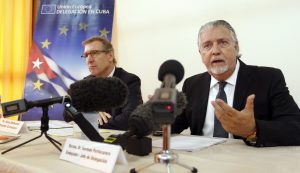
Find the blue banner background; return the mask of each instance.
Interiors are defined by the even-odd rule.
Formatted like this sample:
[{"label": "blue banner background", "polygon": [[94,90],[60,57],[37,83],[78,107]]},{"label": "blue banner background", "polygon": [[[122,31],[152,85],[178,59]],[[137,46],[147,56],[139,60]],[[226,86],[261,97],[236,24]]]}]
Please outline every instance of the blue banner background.
[{"label": "blue banner background", "polygon": [[[94,35],[99,35],[105,37],[111,41],[112,33],[112,28],[114,9],[114,0],[41,0],[36,21],[33,39],[33,45],[31,49],[28,64],[24,93],[24,97],[27,101],[31,101],[66,95],[66,91],[71,83],[80,79],[89,74],[84,59],[79,58],[83,52],[82,41]],[[49,106],[49,115],[50,119],[63,119],[62,115],[63,107],[60,103]],[[33,108],[21,116],[21,120],[36,120],[40,119],[42,112],[42,108]]]}]

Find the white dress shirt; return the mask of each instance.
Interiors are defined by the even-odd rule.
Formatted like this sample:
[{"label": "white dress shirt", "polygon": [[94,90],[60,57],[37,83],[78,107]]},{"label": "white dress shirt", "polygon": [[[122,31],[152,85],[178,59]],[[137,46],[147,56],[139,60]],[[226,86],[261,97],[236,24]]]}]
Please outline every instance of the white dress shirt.
[{"label": "white dress shirt", "polygon": [[109,75],[108,77],[113,77],[113,76],[115,69],[115,65],[112,71]]},{"label": "white dress shirt", "polygon": [[[218,82],[220,81],[216,80],[212,75],[211,78],[210,88],[208,101],[207,108],[206,116],[203,129],[203,135],[206,136],[213,137],[214,125],[214,108],[211,102],[215,100],[219,89],[219,85]],[[240,65],[239,61],[237,61],[236,67],[232,75],[226,80],[225,80],[227,83],[224,89],[225,92],[227,97],[227,104],[231,106],[233,105],[234,92],[235,90],[236,83],[238,72]],[[233,135],[229,133],[229,138],[233,138]]]}]

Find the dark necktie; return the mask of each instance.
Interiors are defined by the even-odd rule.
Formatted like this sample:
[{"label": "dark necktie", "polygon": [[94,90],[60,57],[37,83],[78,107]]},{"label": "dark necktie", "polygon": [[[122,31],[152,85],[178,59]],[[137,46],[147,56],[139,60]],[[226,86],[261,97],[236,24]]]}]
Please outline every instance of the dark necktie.
[{"label": "dark necktie", "polygon": [[[228,134],[224,129],[219,121],[216,117],[216,116],[215,114],[214,121],[214,129],[213,136],[215,137],[219,137],[228,138]],[[223,81],[218,82],[219,84],[219,89],[218,93],[216,97],[216,99],[221,99],[226,103],[227,103],[227,99],[225,91],[224,90],[225,85],[226,87],[227,82]]]}]

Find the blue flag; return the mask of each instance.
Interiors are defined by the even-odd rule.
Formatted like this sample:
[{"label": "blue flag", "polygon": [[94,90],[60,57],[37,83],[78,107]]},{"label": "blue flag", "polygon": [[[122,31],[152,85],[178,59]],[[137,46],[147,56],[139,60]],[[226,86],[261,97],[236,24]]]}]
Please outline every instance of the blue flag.
[{"label": "blue flag", "polygon": [[[66,95],[69,85],[77,80],[81,79],[89,73],[84,60],[80,58],[83,51],[82,41],[94,35],[99,35],[111,41],[114,9],[114,0],[40,0],[40,4],[33,38],[33,42],[29,57],[24,92],[24,98],[28,101],[33,101]],[[63,105],[59,104],[49,105],[49,119],[63,120]],[[33,108],[22,115],[21,120],[39,120],[42,115],[42,108]]]}]

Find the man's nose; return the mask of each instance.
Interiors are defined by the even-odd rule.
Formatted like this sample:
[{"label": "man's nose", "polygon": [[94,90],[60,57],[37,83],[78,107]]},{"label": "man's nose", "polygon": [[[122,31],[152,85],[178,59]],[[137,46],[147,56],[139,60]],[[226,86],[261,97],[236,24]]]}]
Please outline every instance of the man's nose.
[{"label": "man's nose", "polygon": [[214,43],[212,47],[212,54],[219,54],[220,53],[220,49],[218,44],[216,43]]},{"label": "man's nose", "polygon": [[93,60],[93,58],[91,54],[88,54],[86,58],[86,59],[88,62]]}]

